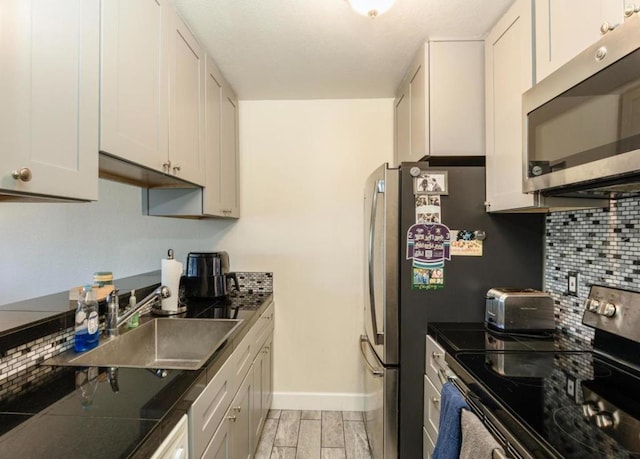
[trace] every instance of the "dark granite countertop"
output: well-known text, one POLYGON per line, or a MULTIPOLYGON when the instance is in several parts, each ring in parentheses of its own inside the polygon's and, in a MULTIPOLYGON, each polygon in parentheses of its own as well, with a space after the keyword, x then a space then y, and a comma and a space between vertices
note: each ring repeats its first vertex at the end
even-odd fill
MULTIPOLYGON (((210 359, 202 369, 194 371, 170 370, 164 379, 145 369, 122 368, 117 371, 118 393, 112 389, 106 368, 51 367, 51 376, 44 384, 24 395, 7 402, 0 400, 0 452, 10 457, 35 458, 89 457, 93 458, 150 457, 226 360, 263 311, 272 301, 272 293, 239 292, 229 298, 221 301, 212 300, 192 302, 182 317, 215 318, 234 318, 243 319, 242 325, 210 359)), ((51 304, 51 298, 39 304, 38 300, 30 307, 27 301, 20 303, 24 311, 40 311, 51 304)), ((119 282, 118 288, 125 289, 130 287, 119 282)), ((155 282, 157 276, 153 275, 149 278, 155 282)), ((141 283, 129 288, 140 288, 141 283)))

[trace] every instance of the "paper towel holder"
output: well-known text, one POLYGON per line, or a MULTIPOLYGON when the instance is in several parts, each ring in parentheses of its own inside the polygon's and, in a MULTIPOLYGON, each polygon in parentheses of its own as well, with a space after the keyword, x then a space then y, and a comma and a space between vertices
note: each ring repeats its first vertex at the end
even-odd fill
MULTIPOLYGON (((151 311, 153 315, 164 316, 173 316, 187 312, 187 305, 180 301, 183 297, 183 291, 184 287, 182 285, 184 276, 180 276, 179 285, 178 291, 172 292, 171 291, 171 295, 177 296, 177 310, 169 310, 163 309, 161 303, 157 303, 153 306, 151 311)), ((167 254, 167 260, 174 260, 174 253, 173 249, 168 249, 167 254)))

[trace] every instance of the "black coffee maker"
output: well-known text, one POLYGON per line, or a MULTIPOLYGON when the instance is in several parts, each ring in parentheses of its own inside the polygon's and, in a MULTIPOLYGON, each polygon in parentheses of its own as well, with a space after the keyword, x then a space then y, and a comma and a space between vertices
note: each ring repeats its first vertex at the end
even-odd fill
POLYGON ((233 280, 233 286, 235 290, 239 290, 238 280, 236 274, 229 272, 229 255, 225 252, 190 252, 187 257, 186 272, 182 281, 184 285, 184 290, 186 298, 198 298, 202 299, 219 298, 227 296, 230 291, 229 282, 233 280))

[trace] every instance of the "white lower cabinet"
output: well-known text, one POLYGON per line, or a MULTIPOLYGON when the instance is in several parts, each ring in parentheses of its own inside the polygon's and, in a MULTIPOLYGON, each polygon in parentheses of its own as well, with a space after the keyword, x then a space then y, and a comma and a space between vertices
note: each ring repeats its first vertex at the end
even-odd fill
POLYGON ((246 376, 224 418, 204 452, 202 458, 213 459, 247 459, 252 455, 255 445, 250 439, 251 435, 250 423, 251 415, 250 408, 253 389, 253 371, 250 371, 246 376))
POLYGON ((433 453, 435 446, 435 440, 432 439, 426 431, 427 430, 423 428, 423 443, 424 459, 430 459, 433 457, 433 453))
POLYGON ((424 378, 423 415, 423 458, 431 458, 432 456, 438 434, 441 402, 441 391, 443 386, 440 375, 447 370, 448 367, 444 359, 445 353, 444 349, 439 345, 431 337, 427 336, 426 341, 425 372, 424 378))
POLYGON ((185 414, 178 423, 151 457, 151 459, 186 459, 190 457, 188 443, 188 418, 185 414))
POLYGON ((212 458, 245 459, 252 456, 256 448, 272 398, 272 352, 274 305, 270 305, 236 347, 231 355, 191 406, 189 411, 190 423, 189 427, 191 451, 191 458, 212 458))
POLYGON ((230 459, 233 457, 231 453, 232 448, 231 445, 231 423, 226 421, 221 423, 211 440, 211 441, 204 452, 203 457, 215 459, 230 459))

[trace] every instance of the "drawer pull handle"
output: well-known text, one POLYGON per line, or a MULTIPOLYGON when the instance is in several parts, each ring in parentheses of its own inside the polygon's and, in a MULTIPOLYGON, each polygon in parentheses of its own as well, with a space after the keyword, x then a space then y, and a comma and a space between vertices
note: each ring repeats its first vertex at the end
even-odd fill
POLYGON ((232 410, 237 413, 241 412, 241 407, 239 406, 235 407, 233 407, 232 410))
POLYGON ((437 360, 441 358, 442 357, 442 353, 432 352, 432 358, 435 360, 437 360))
POLYGON ((434 405, 438 405, 440 403, 440 399, 437 397, 433 397, 432 396, 431 401, 434 405))
POLYGON ((238 417, 235 416, 228 416, 226 419, 231 422, 236 422, 236 418, 238 417))

